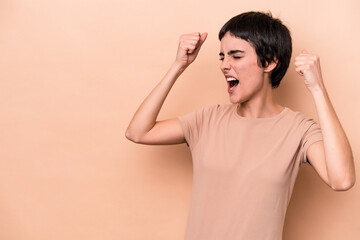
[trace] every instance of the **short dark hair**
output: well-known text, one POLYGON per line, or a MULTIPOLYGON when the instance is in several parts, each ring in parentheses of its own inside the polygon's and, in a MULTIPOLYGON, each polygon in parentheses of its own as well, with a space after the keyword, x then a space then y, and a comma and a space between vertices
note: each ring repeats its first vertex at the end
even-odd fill
POLYGON ((258 57, 259 66, 266 67, 268 63, 270 63, 276 60, 278 61, 276 66, 272 72, 270 77, 272 86, 274 88, 278 87, 289 66, 292 50, 292 40, 288 29, 279 19, 273 18, 271 13, 253 12, 245 12, 230 19, 221 29, 219 33, 219 40, 221 40, 227 32, 236 37, 248 41, 254 48, 258 57))

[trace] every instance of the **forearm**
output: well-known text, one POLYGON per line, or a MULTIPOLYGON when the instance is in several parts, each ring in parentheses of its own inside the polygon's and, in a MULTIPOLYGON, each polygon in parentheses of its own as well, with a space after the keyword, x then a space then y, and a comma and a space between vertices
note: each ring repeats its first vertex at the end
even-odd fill
POLYGON ((316 89, 311 91, 316 107, 320 125, 322 130, 326 165, 329 181, 332 186, 336 188, 337 186, 352 185, 355 181, 355 170, 352 152, 349 142, 339 120, 333 107, 327 92, 324 86, 321 86, 316 89))
POLYGON ((176 58, 169 70, 163 78, 139 107, 130 123, 126 132, 126 137, 134 142, 150 144, 170 144, 184 142, 182 130, 177 122, 170 120, 158 122, 156 121, 157 117, 166 98, 172 87, 177 79, 182 73, 196 58, 202 45, 206 39, 207 35, 207 32, 201 34, 197 32, 196 33, 184 34, 180 36, 176 58))
POLYGON ((156 120, 163 104, 171 89, 177 79, 185 69, 178 64, 174 63, 170 68, 166 74, 157 85, 145 99, 137 110, 132 119, 127 129, 126 133, 126 137, 131 140, 137 141, 152 129, 156 122, 156 120))

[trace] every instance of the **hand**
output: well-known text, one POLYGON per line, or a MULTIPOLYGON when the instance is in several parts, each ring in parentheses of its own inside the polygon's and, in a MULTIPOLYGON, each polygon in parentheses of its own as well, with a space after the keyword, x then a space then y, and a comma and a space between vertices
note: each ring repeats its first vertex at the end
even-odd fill
POLYGON ((303 50, 295 59, 295 65, 296 69, 295 69, 299 74, 305 78, 305 84, 307 88, 311 91, 315 90, 316 89, 320 89, 324 87, 322 77, 320 64, 320 60, 318 56, 313 55, 309 53, 305 50, 303 50))
POLYGON ((199 32, 195 32, 197 33, 184 34, 180 36, 180 37, 176 58, 176 63, 180 64, 180 66, 185 68, 191 64, 196 58, 201 47, 207 37, 207 33, 205 32, 201 34, 199 32))

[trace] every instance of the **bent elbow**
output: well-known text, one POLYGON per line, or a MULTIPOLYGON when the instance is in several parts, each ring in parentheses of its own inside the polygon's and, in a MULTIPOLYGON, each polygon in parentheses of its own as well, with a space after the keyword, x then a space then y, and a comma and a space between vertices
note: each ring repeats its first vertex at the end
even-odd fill
POLYGON ((128 128, 125 133, 125 137, 129 140, 135 143, 139 143, 140 141, 140 139, 134 135, 128 128))
POLYGON ((347 181, 340 184, 334 185, 332 185, 332 189, 335 191, 346 191, 352 188, 355 184, 355 179, 353 180, 347 181))

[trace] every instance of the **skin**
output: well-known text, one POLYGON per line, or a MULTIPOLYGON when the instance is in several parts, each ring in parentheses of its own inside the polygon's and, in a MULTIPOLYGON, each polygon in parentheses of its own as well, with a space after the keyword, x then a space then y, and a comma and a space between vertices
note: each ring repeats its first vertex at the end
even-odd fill
POLYGON ((322 77, 319 57, 311 54, 304 50, 295 58, 295 69, 303 78, 306 86, 312 95, 316 108, 324 140, 313 144, 308 148, 307 155, 309 162, 319 175, 329 186, 335 190, 341 191, 350 189, 355 183, 356 179, 355 172, 354 161, 351 148, 348 140, 334 109, 329 97, 322 77))
POLYGON ((130 140, 136 143, 147 144, 152 145, 171 144, 186 143, 179 120, 176 118, 160 121, 156 120, 160 110, 168 94, 176 80, 183 72, 196 58, 202 45, 207 37, 207 33, 201 34, 197 32, 195 33, 185 34, 180 36, 177 54, 175 60, 168 71, 158 84, 147 97, 139 107, 130 123, 126 132, 126 137, 130 140))
MULTIPOLYGON (((350 145, 329 98, 322 78, 319 58, 307 52, 303 51, 295 60, 295 69, 303 78, 306 86, 312 94, 315 103, 324 140, 314 143, 308 148, 307 157, 311 165, 325 182, 334 190, 341 191, 350 189, 355 184, 355 171, 353 157, 350 145)), ((230 101, 238 106, 238 114, 244 117, 255 118, 271 117, 281 112, 284 108, 275 102, 269 76, 276 65, 276 59, 264 68, 259 66, 254 48, 247 42, 226 33, 221 42, 220 53, 221 63, 220 68, 224 75, 234 77, 240 81, 239 85, 229 94, 230 101)), ((183 72, 196 58, 202 45, 207 37, 207 33, 194 33, 181 35, 175 60, 166 74, 139 107, 130 123, 126 132, 126 137, 136 143, 152 145, 186 143, 179 120, 174 118, 161 121, 157 121, 157 117, 166 98, 172 87, 178 78, 183 72)))
POLYGON ((254 48, 250 43, 242 39, 234 37, 228 31, 221 40, 220 53, 219 55, 221 62, 220 68, 224 75, 225 76, 232 76, 239 80, 239 83, 229 95, 230 101, 235 104, 238 104, 238 114, 244 117, 255 118, 269 117, 277 114, 283 110, 283 107, 276 103, 274 99, 270 78, 271 71, 276 67, 276 62, 269 63, 265 68, 259 66, 257 55, 254 48))

